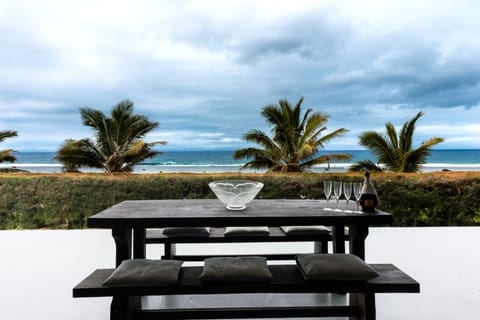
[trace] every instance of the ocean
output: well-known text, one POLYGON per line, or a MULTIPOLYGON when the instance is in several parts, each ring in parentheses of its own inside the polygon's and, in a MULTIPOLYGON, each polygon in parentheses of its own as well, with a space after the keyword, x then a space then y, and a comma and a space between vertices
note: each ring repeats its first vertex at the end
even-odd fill
MULTIPOLYGON (((135 167, 134 173, 167 173, 180 172, 203 173, 239 172, 242 165, 245 161, 232 159, 232 151, 168 151, 135 167)), ((433 150, 431 155, 428 159, 428 163, 424 165, 423 172, 441 171, 446 169, 453 171, 480 171, 480 150, 460 149, 462 150, 433 150)), ((18 152, 14 154, 18 160, 14 163, 0 163, 0 168, 16 168, 36 173, 62 173, 62 166, 59 162, 54 160, 55 152, 18 152)), ((332 162, 329 169, 326 165, 321 165, 312 169, 313 172, 345 172, 351 164, 359 160, 375 159, 368 150, 336 150, 334 151, 323 151, 322 154, 337 153, 347 153, 353 155, 350 162, 332 162)), ((85 169, 84 172, 102 172, 97 169, 85 169)), ((259 170, 244 170, 244 172, 264 172, 259 170)))

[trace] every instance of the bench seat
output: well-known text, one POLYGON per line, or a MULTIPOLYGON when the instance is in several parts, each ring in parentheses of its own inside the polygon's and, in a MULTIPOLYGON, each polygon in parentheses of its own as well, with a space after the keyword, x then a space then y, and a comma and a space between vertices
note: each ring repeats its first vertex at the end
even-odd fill
POLYGON ((177 286, 152 286, 106 287, 102 285, 106 279, 115 269, 100 269, 96 270, 73 289, 73 297, 102 297, 113 296, 112 307, 112 319, 152 319, 162 314, 169 318, 236 318, 269 317, 284 317, 293 316, 297 317, 353 316, 357 316, 361 319, 375 319, 375 293, 420 293, 420 286, 418 282, 391 264, 370 264, 381 276, 367 281, 308 281, 304 279, 295 265, 270 265, 269 268, 273 276, 273 280, 263 283, 205 283, 198 279, 203 267, 182 267, 177 286), (257 293, 346 293, 350 293, 350 305, 340 306, 291 306, 261 307, 256 306, 233 308, 189 308, 149 310, 142 310, 139 296, 164 295, 187 295, 257 293))
MULTIPOLYGON (((162 229, 147 229, 145 243, 155 243, 159 244, 166 243, 223 243, 230 242, 228 243, 243 242, 274 242, 297 241, 333 240, 330 232, 320 233, 287 235, 278 227, 269 227, 269 235, 243 235, 225 236, 225 228, 210 228, 210 235, 206 236, 165 236, 162 229)), ((348 234, 346 234, 347 240, 348 238, 348 234)))
MULTIPOLYGON (((328 242, 332 240, 332 232, 304 234, 285 234, 280 227, 269 227, 270 231, 268 235, 245 235, 225 236, 225 228, 211 228, 209 236, 165 236, 162 229, 146 229, 145 244, 165 244, 165 255, 161 258, 168 259, 176 259, 186 261, 202 261, 211 256, 203 255, 178 255, 176 252, 176 244, 189 243, 229 243, 252 242, 293 242, 304 241, 315 242, 315 253, 328 253, 328 242)), ((270 260, 294 260, 297 254, 260 254, 270 260)), ((348 228, 345 231, 345 240, 348 240, 348 228)))
POLYGON ((379 293, 386 293, 419 292, 420 288, 419 283, 393 265, 389 264, 369 264, 373 269, 379 273, 379 277, 366 281, 309 281, 305 280, 295 265, 268 265, 274 279, 264 283, 229 283, 225 282, 215 283, 205 283, 198 279, 204 267, 198 266, 182 267, 177 286, 149 287, 141 286, 137 287, 119 288, 106 287, 102 285, 108 276, 112 273, 115 269, 97 269, 73 289, 73 297, 91 297, 137 295, 203 294, 218 293, 303 293, 326 292, 362 292, 369 291, 379 293))

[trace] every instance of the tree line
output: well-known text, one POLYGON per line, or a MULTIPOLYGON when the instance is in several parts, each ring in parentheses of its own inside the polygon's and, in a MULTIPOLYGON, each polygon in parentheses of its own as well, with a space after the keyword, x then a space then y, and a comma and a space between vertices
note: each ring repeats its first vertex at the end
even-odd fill
MULTIPOLYGON (((270 128, 270 134, 258 129, 252 129, 243 135, 243 139, 258 146, 239 149, 234 151, 233 158, 247 160, 241 168, 264 169, 268 172, 306 172, 316 165, 338 160, 348 160, 352 157, 348 154, 337 154, 319 155, 320 151, 331 141, 344 135, 349 130, 342 128, 327 132, 328 115, 310 108, 302 110, 303 96, 294 106, 286 100, 279 100, 278 104, 263 106, 261 113, 270 128)), ((78 172, 83 168, 98 168, 107 173, 133 171, 134 166, 161 153, 153 148, 157 145, 165 145, 166 141, 145 142, 144 138, 150 132, 160 126, 159 122, 149 120, 146 116, 134 114, 134 102, 125 99, 113 107, 109 116, 98 110, 89 107, 81 108, 80 113, 83 125, 90 127, 95 138, 66 139, 57 151, 55 159, 61 162, 65 172, 78 172)), ((421 164, 425 164, 431 153, 432 147, 444 141, 441 137, 430 138, 416 147, 412 146, 416 122, 424 115, 420 111, 415 117, 405 122, 399 132, 390 121, 385 125, 386 133, 367 131, 360 135, 359 144, 372 152, 376 158, 376 162, 369 160, 358 161, 350 167, 351 171, 421 172, 421 164)), ((0 162, 16 162, 13 149, 0 150, 0 162)), ((17 131, 0 131, 0 142, 17 135, 17 131)))

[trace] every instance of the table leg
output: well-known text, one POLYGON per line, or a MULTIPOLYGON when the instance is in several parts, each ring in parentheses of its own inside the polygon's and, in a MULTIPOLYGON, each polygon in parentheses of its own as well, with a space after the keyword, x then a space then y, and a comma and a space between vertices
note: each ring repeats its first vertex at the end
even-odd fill
POLYGON ((116 247, 116 267, 118 267, 123 260, 131 259, 132 237, 132 228, 112 228, 112 235, 114 239, 116 247))
POLYGON ((344 225, 333 225, 332 227, 333 247, 333 252, 336 253, 345 253, 345 248, 344 225))
POLYGON ((144 228, 134 228, 133 231, 133 255, 134 259, 145 259, 146 255, 146 246, 145 242, 146 234, 146 229, 144 228))
POLYGON ((359 308, 360 313, 359 317, 352 317, 349 319, 360 320, 375 320, 376 318, 375 293, 371 292, 367 292, 363 293, 350 293, 349 298, 349 302, 350 306, 355 306, 359 308))
POLYGON ((141 308, 141 297, 135 296, 113 296, 110 311, 110 320, 130 320, 134 319, 135 310, 141 308))
POLYGON ((351 225, 349 228, 350 253, 354 254, 364 260, 365 258, 365 240, 369 232, 368 225, 351 225))

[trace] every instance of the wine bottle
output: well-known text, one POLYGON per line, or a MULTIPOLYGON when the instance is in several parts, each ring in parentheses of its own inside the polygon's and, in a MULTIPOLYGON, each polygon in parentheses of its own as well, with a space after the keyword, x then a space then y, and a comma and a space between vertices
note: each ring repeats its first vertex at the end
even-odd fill
POLYGON ((375 207, 376 207, 380 204, 379 198, 375 189, 370 179, 370 173, 367 171, 365 174, 364 182, 362 187, 360 199, 359 201, 362 208, 362 211, 369 212, 375 211, 375 207))

